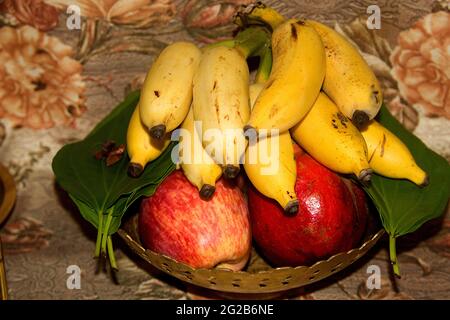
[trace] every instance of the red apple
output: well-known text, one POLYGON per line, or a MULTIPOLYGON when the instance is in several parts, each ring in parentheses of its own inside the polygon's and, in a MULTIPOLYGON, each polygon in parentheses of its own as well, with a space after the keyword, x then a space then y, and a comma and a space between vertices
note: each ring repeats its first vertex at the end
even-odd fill
POLYGON ((366 219, 368 213, 364 193, 359 187, 347 183, 336 174, 320 164, 308 155, 296 149, 297 178, 295 189, 299 202, 299 212, 293 216, 285 215, 282 208, 274 201, 259 193, 252 185, 249 189, 248 196, 253 236, 256 243, 264 256, 276 266, 291 266, 308 265, 337 253, 349 250, 359 242, 366 225, 366 219))
POLYGON ((251 250, 251 235, 248 208, 245 197, 239 188, 222 179, 216 183, 216 189, 212 198, 207 201, 200 199, 198 190, 187 179, 181 171, 175 171, 164 180, 152 196, 143 200, 140 211, 139 220, 139 231, 142 243, 147 248, 155 252, 164 254, 180 262, 186 263, 194 268, 207 268, 218 267, 239 270, 245 266, 251 250))

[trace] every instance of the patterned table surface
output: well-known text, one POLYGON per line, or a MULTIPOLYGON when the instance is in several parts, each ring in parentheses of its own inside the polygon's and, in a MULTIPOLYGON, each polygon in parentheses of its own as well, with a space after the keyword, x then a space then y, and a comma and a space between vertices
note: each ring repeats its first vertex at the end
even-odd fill
MULTIPOLYGON (((233 29, 231 18, 239 5, 251 2, 245 0, 213 1, 203 0, 35 0, 4 0, 0 5, 0 162, 7 166, 17 182, 18 198, 14 211, 1 230, 11 299, 182 299, 215 298, 215 293, 188 286, 147 267, 116 236, 115 243, 119 269, 115 283, 106 272, 96 272, 96 261, 92 258, 96 232, 79 214, 65 194, 56 186, 50 165, 53 156, 62 145, 80 139, 121 100, 127 92, 140 86, 146 71, 157 53, 169 42, 184 39, 204 43, 227 37, 233 29), (78 265, 82 269, 81 290, 67 290, 67 267, 78 265), (71 5, 77 5, 82 15, 80 29, 67 27, 76 26, 71 5)), ((447 1, 415 0, 359 0, 355 1, 337 0, 312 1, 308 0, 266 1, 287 16, 314 18, 333 26, 358 46, 382 83, 386 103, 399 120, 434 150, 450 160, 450 15, 447 1), (380 7, 381 29, 373 30, 366 27, 368 6, 375 3, 380 7)), ((443 219, 429 223, 417 232, 399 241, 399 258, 404 278, 395 280, 390 276, 386 240, 382 241, 356 264, 331 278, 289 294, 293 299, 450 299, 450 212, 443 219), (365 285, 370 264, 381 267, 381 290, 368 290, 365 285)))

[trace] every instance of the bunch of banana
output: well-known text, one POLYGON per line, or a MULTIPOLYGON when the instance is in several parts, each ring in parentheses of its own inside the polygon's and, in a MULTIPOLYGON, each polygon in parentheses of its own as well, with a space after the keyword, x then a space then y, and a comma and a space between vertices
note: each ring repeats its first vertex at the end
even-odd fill
MULTIPOLYGON (((268 32, 260 28, 248 28, 239 33, 235 39, 207 46, 201 50, 191 43, 185 42, 176 42, 166 47, 157 58, 150 69, 144 82, 138 106, 130 120, 127 135, 128 153, 131 159, 128 171, 131 176, 136 177, 142 173, 147 163, 158 157, 170 142, 170 133, 182 123, 184 129, 194 133, 193 116, 187 117, 195 95, 192 114, 195 112, 205 129, 218 129, 212 133, 219 133, 218 141, 221 147, 213 149, 214 159, 221 164, 227 177, 235 177, 239 171, 239 165, 247 144, 243 134, 243 126, 249 119, 248 91, 249 73, 246 61, 246 57, 254 53, 270 39, 268 32), (196 85, 194 90, 194 73, 196 85), (200 59, 202 63, 199 69, 200 59)), ((202 159, 206 159, 204 163, 183 163, 182 167, 189 180, 198 187, 203 198, 208 198, 213 194, 215 181, 220 177, 222 169, 218 172, 219 166, 206 157, 205 150, 201 149, 202 159)), ((203 143, 207 142, 200 131, 195 136, 200 135, 203 143)))
POLYGON ((216 162, 222 166, 224 177, 229 178, 236 177, 240 169, 240 163, 246 147, 246 140, 244 136, 243 128, 250 116, 249 95, 249 71, 245 56, 236 49, 222 46, 204 49, 197 71, 194 76, 193 99, 193 109, 195 121, 201 121, 203 131, 211 133, 208 137, 204 135, 202 141, 206 150, 216 162), (208 144, 212 145, 213 142, 215 147, 212 151, 208 149, 208 144))
POLYGON ((369 182, 373 171, 387 177, 408 179, 420 186, 428 184, 428 176, 415 162, 407 147, 394 135, 373 119, 379 111, 382 101, 381 89, 376 77, 355 47, 337 32, 316 21, 287 20, 274 9, 257 4, 247 8, 247 18, 240 16, 243 29, 235 39, 207 46, 201 50, 191 43, 177 42, 165 48, 158 57, 149 71, 143 86, 139 103, 130 120, 127 136, 127 146, 130 157, 129 174, 136 177, 140 175, 148 162, 157 158, 170 143, 170 132, 180 126, 190 135, 180 142, 194 158, 180 163, 188 180, 197 187, 202 198, 209 199, 214 193, 216 181, 223 175, 227 178, 237 177, 243 159, 244 168, 251 182, 263 194, 275 200, 290 214, 298 212, 298 202, 294 188, 297 174, 291 137, 319 162, 338 173, 353 174, 362 182, 369 182), (261 57, 255 84, 249 86, 249 69, 246 58, 254 54, 261 57), (264 28, 244 25, 256 21, 267 23, 273 31, 270 41, 264 28), (246 136, 258 137, 249 144, 246 136), (199 121, 200 128, 194 124, 199 121))
MULTIPOLYGON (((323 90, 334 102, 342 113, 353 121, 353 122, 358 129, 363 128, 370 120, 374 118, 379 111, 383 99, 380 85, 373 72, 355 47, 350 42, 337 32, 321 23, 311 20, 306 20, 305 24, 315 29, 320 36, 325 49, 326 69, 325 77, 323 85, 323 90)), ((275 30, 285 18, 274 9, 261 4, 248 7, 247 20, 258 20, 271 26, 275 30)))
POLYGON ((282 133, 287 131, 303 118, 313 105, 320 91, 325 75, 325 50, 319 35, 312 27, 306 25, 301 21, 292 19, 281 24, 274 31, 272 37, 273 63, 271 74, 262 91, 256 101, 249 120, 245 128, 246 130, 277 129, 282 133))
POLYGON ((367 147, 363 137, 356 127, 340 112, 335 104, 321 91, 313 107, 303 120, 290 130, 294 140, 320 163, 337 172, 345 174, 349 174, 353 173, 360 181, 368 182, 370 179, 372 171, 367 159, 367 147))
POLYGON ((128 168, 128 174, 133 177, 137 177, 141 175, 147 163, 158 158, 167 147, 171 141, 170 134, 166 134, 162 139, 155 139, 149 135, 147 129, 143 124, 140 117, 140 104, 138 104, 135 109, 131 117, 128 127, 126 141, 127 139, 127 151, 130 158, 131 159, 128 168))
MULTIPOLYGON (((285 132, 277 136, 270 136, 258 139, 254 144, 249 144, 245 156, 244 168, 247 175, 253 185, 263 194, 268 197, 276 200, 282 207, 287 214, 292 215, 298 212, 299 204, 295 191, 296 175, 296 166, 292 141, 289 132, 285 132), (263 153, 266 159, 261 159, 263 153), (258 157, 252 160, 252 155, 258 157)), ((250 96, 251 106, 253 106, 257 97, 263 89, 264 85, 260 83, 255 83, 250 86, 250 96)))
POLYGON ((157 139, 161 139, 166 133, 171 131, 179 126, 187 115, 192 99, 192 90, 193 76, 200 60, 201 52, 199 48, 193 44, 188 42, 175 42, 164 49, 153 64, 148 73, 145 80, 141 91, 140 104, 140 115, 143 123, 148 129, 151 136, 157 139))
POLYGON ((206 200, 211 198, 215 191, 215 183, 220 177, 222 173, 221 169, 203 148, 202 143, 196 129, 192 108, 183 122, 181 128, 186 130, 189 134, 187 137, 183 136, 180 142, 183 146, 183 152, 190 152, 190 157, 186 157, 186 154, 183 154, 185 161, 181 161, 181 167, 186 177, 192 184, 198 188, 200 197, 206 200), (188 140, 184 139, 191 138, 188 140))
POLYGON ((402 141, 391 132, 373 119, 361 133, 367 144, 369 159, 369 164, 374 171, 379 174, 387 177, 401 179, 407 179, 422 187, 428 185, 428 176, 416 163, 408 148, 404 145, 402 141))
MULTIPOLYGON (((362 180, 366 180, 370 178, 371 169, 377 173, 392 178, 405 178, 421 186, 428 184, 428 176, 415 162, 407 147, 394 135, 374 120, 380 109, 383 99, 380 85, 373 72, 355 47, 346 39, 334 30, 316 21, 306 19, 305 24, 315 29, 320 36, 325 48, 326 58, 326 71, 322 89, 326 94, 321 94, 310 112, 291 132, 294 139, 319 161, 338 172, 345 173, 352 172, 362 180), (346 121, 345 117, 351 119, 356 128, 346 121), (308 127, 314 134, 308 133, 308 127), (319 149, 320 144, 325 147, 319 149)), ((247 8, 247 20, 254 20, 266 23, 276 30, 285 21, 284 17, 272 8, 259 4, 247 8)))

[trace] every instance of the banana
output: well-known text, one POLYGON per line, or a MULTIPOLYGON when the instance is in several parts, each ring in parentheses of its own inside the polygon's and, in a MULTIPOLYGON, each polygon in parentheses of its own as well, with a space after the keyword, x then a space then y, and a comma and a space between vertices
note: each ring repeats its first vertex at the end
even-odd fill
POLYGON ((369 120, 374 118, 379 111, 383 100, 381 88, 379 83, 375 75, 356 48, 340 34, 334 30, 316 21, 308 20, 305 22, 311 26, 320 34, 325 48, 326 56, 326 70, 325 79, 323 85, 323 90, 334 102, 342 113, 350 119, 359 130, 367 124, 369 120))
POLYGON ((325 51, 319 35, 313 28, 306 25, 301 21, 291 19, 285 22, 275 29, 272 36, 273 62, 272 70, 269 78, 256 101, 245 130, 279 129, 281 133, 286 132, 303 118, 313 105, 320 91, 325 74, 325 51))
POLYGON ((407 147, 403 142, 390 131, 374 120, 373 119, 361 133, 365 140, 368 148, 369 164, 376 173, 390 178, 407 179, 420 186, 426 186, 428 183, 428 176, 416 163, 413 157, 407 147))
POLYGON ((164 49, 153 64, 147 75, 142 88, 140 100, 140 115, 143 123, 149 130, 150 135, 157 139, 161 139, 166 133, 171 131, 180 125, 188 113, 192 100, 192 90, 193 76, 200 60, 201 52, 194 44, 187 42, 175 42, 164 49))
MULTIPOLYGON (((294 189, 296 180, 296 166, 292 141, 289 132, 285 132, 277 136, 270 136, 261 139, 252 144, 247 148, 245 157, 244 168, 248 177, 254 186, 264 195, 277 201, 284 209, 287 214, 292 215, 298 211, 299 203, 294 189), (251 159, 251 154, 255 155, 259 154, 261 156, 261 150, 267 153, 265 159, 251 159), (278 147, 271 144, 277 143, 278 147)), ((263 84, 257 83, 250 86, 250 100, 252 105, 263 88, 263 84)))
POLYGON ((128 154, 131 159, 128 168, 128 174, 133 177, 138 177, 143 171, 147 163, 155 159, 160 156, 162 152, 166 149, 170 142, 170 134, 166 134, 163 139, 153 139, 148 133, 140 118, 140 107, 138 103, 133 113, 130 120, 127 132, 127 148, 128 154))
POLYGON ((366 182, 370 180, 372 171, 367 159, 367 147, 363 137, 356 127, 339 111, 337 107, 325 94, 321 92, 312 108, 305 118, 293 128, 291 130, 291 134, 294 140, 320 163, 337 172, 345 174, 353 173, 361 181, 366 182))
POLYGON ((218 46, 205 49, 194 77, 193 98, 193 105, 194 119, 201 122, 204 133, 202 141, 205 149, 217 163, 222 166, 223 173, 226 178, 233 178, 238 174, 240 169, 239 164, 246 147, 246 141, 243 131, 243 127, 248 120, 250 115, 249 98, 249 72, 245 57, 236 49, 218 46))
MULTIPOLYGON (((211 198, 215 191, 215 183, 220 177, 222 173, 221 169, 203 148, 202 143, 195 127, 192 107, 187 116, 183 122, 181 128, 187 130, 190 139, 186 141, 184 135, 181 142, 184 150, 190 150, 190 157, 191 158, 181 162, 181 167, 186 177, 192 184, 198 188, 200 197, 206 200, 211 198)), ((182 156, 185 156, 184 151, 182 156)))

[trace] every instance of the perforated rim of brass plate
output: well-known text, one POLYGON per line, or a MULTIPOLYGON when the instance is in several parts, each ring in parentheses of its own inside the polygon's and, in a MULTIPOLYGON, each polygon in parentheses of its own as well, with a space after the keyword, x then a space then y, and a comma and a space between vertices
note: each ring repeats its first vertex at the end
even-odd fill
POLYGON ((12 209, 14 205, 16 198, 16 190, 15 183, 13 178, 8 171, 4 166, 0 164, 0 224, 2 224, 12 209))
MULTIPOLYGON (((144 248, 140 243, 137 231, 137 216, 134 216, 124 228, 117 231, 121 237, 132 250, 148 263, 162 271, 183 281, 206 288, 222 292, 254 294, 269 293, 279 292, 304 286, 321 280, 346 268, 368 252, 381 237, 384 233, 384 230, 380 230, 375 234, 367 238, 365 242, 359 247, 346 252, 340 253, 333 256, 326 260, 320 261, 311 266, 268 268, 264 270, 252 272, 246 271, 240 271, 236 272, 229 270, 215 268, 213 269, 194 269, 186 264, 180 263, 164 255, 158 254, 150 250, 144 248)), ((254 249, 251 256, 255 255, 254 249)))

